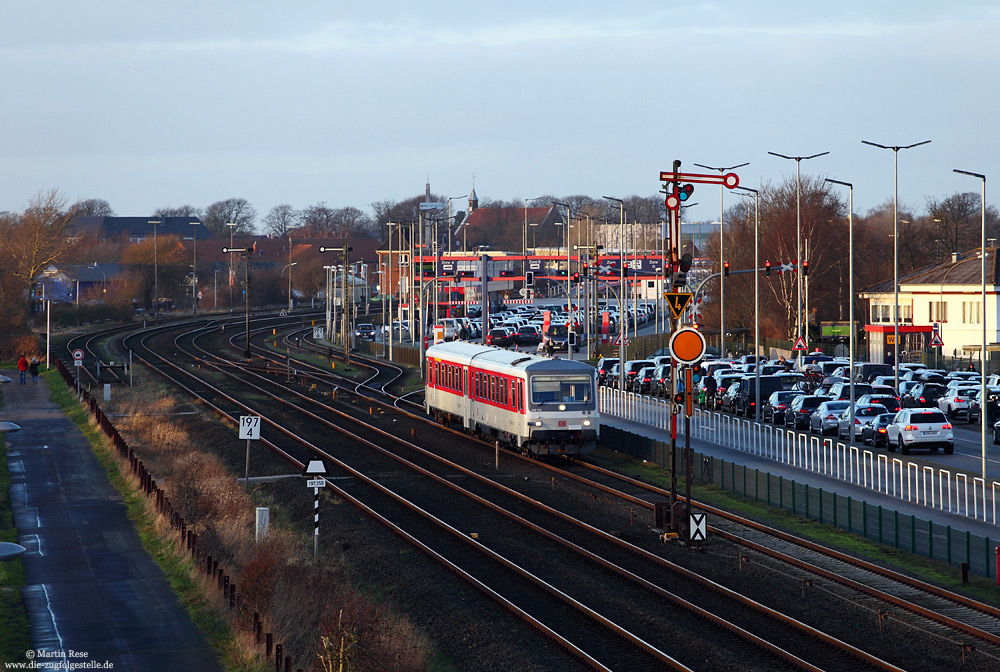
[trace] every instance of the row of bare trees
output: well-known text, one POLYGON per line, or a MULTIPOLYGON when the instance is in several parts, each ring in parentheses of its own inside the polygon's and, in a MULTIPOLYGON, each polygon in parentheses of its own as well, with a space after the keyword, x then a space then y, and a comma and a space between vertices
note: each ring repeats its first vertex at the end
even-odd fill
MULTIPOLYGON (((798 235, 795 180, 762 186, 759 201, 759 227, 756 231, 752 199, 728 209, 725 217, 724 254, 732 271, 754 268, 754 236, 759 236, 759 267, 770 261, 773 269, 769 279, 761 275, 760 319, 762 334, 775 338, 794 337, 798 298, 796 273, 778 273, 781 264, 795 264, 798 235)), ((801 179, 801 231, 803 258, 809 262, 808 289, 810 325, 824 321, 847 321, 849 313, 849 234, 846 194, 824 182, 822 178, 806 176, 801 179)), ((899 277, 918 269, 950 261, 952 251, 963 253, 979 247, 982 220, 979 194, 959 193, 939 200, 927 198, 927 214, 918 214, 905 205, 897 209, 899 277)), ((893 279, 893 204, 891 200, 853 217, 854 249, 854 280, 856 292, 893 279)), ((752 331, 754 324, 754 273, 734 274, 726 281, 727 330, 741 327, 752 331)), ((709 330, 719 329, 717 289, 703 310, 702 324, 709 330)), ((702 251, 716 271, 720 266, 718 233, 713 234, 702 251)), ((987 238, 995 240, 1000 230, 1000 217, 993 206, 986 209, 987 238)), ((863 303, 855 297, 855 319, 864 324, 863 303)))

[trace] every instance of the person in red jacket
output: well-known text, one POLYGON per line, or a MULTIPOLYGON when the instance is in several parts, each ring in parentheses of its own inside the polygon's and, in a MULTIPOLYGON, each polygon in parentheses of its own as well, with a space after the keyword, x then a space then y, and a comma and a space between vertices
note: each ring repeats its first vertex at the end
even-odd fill
POLYGON ((17 367, 20 373, 20 384, 26 384, 26 376, 29 366, 28 362, 23 353, 17 361, 17 367))

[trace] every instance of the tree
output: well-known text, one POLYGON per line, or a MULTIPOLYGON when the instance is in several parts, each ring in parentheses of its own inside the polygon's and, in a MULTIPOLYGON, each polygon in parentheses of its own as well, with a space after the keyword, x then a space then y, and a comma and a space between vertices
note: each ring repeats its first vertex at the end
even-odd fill
POLYGON ((334 210, 328 207, 325 202, 321 202, 304 209, 300 216, 300 231, 296 231, 296 236, 309 238, 326 237, 330 235, 333 229, 334 210))
MULTIPOLYGON (((781 264, 791 264, 795 269, 798 233, 796 213, 796 183, 792 178, 776 186, 768 184, 761 188, 759 201, 760 211, 759 246, 761 267, 769 259, 773 265, 771 278, 761 278, 761 324, 766 334, 792 339, 796 333, 798 294, 798 276, 796 272, 780 272, 781 264)), ((846 301, 846 293, 840 294, 841 264, 846 264, 847 234, 845 203, 819 178, 804 176, 801 180, 801 234, 804 257, 807 240, 809 253, 809 308, 822 306, 815 319, 836 319, 840 313, 839 302, 846 301)), ((725 216, 724 258, 733 270, 754 269, 754 246, 755 224, 753 207, 742 204, 729 209, 725 216)), ((754 313, 753 273, 730 276, 725 282, 727 326, 752 328, 756 317, 754 313)), ((705 252, 717 271, 721 267, 718 232, 709 239, 705 252)), ((718 328, 718 311, 710 308, 705 311, 704 325, 718 328)))
POLYGON ((34 280, 45 267, 60 260, 71 245, 67 235, 74 212, 65 208, 65 200, 53 189, 32 199, 24 213, 19 216, 7 216, 0 221, 0 249, 10 260, 10 274, 19 281, 27 292, 29 302, 34 280))
POLYGON ((177 207, 171 207, 169 206, 156 209, 153 215, 155 217, 201 217, 202 213, 201 209, 195 207, 190 205, 184 205, 177 207))
MULTIPOLYGON (((927 209, 934 225, 935 238, 944 241, 949 251, 963 253, 969 249, 978 248, 980 243, 982 222, 981 195, 973 192, 965 192, 951 195, 941 200, 927 198, 927 209)), ((986 206, 986 239, 997 238, 998 214, 994 206, 986 206)))
POLYGON ((227 224, 235 223, 234 231, 235 235, 251 235, 254 231, 254 224, 257 212, 245 198, 229 198, 212 204, 207 208, 202 219, 204 224, 214 235, 221 236, 228 233, 227 224))
POLYGON ((300 214, 287 204, 282 204, 272 208, 262 221, 264 228, 264 232, 280 238, 288 237, 289 232, 297 226, 300 220, 300 214))
POLYGON ((75 215, 79 217, 88 216, 114 217, 115 213, 108 202, 102 199, 85 199, 77 202, 72 208, 75 215))

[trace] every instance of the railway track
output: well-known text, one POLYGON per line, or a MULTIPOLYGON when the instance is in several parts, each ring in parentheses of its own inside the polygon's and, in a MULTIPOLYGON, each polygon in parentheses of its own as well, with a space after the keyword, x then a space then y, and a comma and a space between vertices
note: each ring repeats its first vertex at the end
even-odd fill
MULTIPOLYGON (((180 379, 192 393, 204 394, 218 411, 231 416, 253 407, 236 401, 236 389, 224 394, 219 379, 229 379, 235 389, 255 385, 255 396, 268 395, 268 414, 289 395, 296 399, 284 414, 287 420, 271 420, 277 427, 308 415, 323 416, 316 437, 330 436, 331 424, 350 423, 353 428, 336 430, 355 433, 351 440, 369 446, 363 460, 356 449, 349 450, 353 464, 343 466, 352 487, 363 480, 360 474, 387 473, 394 484, 404 483, 414 489, 409 496, 393 493, 408 503, 383 501, 379 506, 386 511, 393 510, 393 522, 423 507, 416 503, 427 488, 426 479, 431 478, 443 488, 453 489, 456 469, 464 480, 475 481, 490 494, 468 491, 440 496, 439 513, 423 534, 430 540, 443 529, 451 528, 436 547, 428 541, 411 542, 426 544, 440 557, 447 557, 453 546, 498 554, 490 560, 504 566, 503 558, 534 558, 531 568, 586 566, 588 571, 567 577, 567 571, 557 571, 551 576, 531 574, 534 587, 525 599, 517 589, 509 589, 518 598, 500 598, 511 604, 543 602, 538 586, 551 586, 542 592, 571 594, 569 590, 557 589, 558 581, 566 581, 591 604, 602 604, 601 611, 587 617, 596 624, 606 619, 603 637, 588 634, 579 644, 564 634, 564 647, 589 665, 607 655, 617 660, 630 659, 629 669, 646 669, 643 660, 660 670, 665 665, 678 669, 689 669, 683 660, 656 657, 679 642, 690 639, 688 633, 707 623, 717 642, 726 642, 720 662, 724 668, 736 660, 745 665, 749 654, 742 649, 749 644, 762 667, 746 669, 900 669, 839 641, 817 629, 803 628, 799 620, 750 600, 745 601, 731 589, 718 590, 708 582, 650 551, 612 536, 551 506, 543 506, 538 492, 523 494, 476 473, 482 470, 482 453, 473 459, 474 469, 460 464, 463 453, 468 461, 468 437, 462 436, 459 447, 441 451, 445 431, 399 409, 397 400, 386 399, 378 414, 370 412, 389 427, 366 437, 358 427, 359 413, 345 413, 335 421, 328 417, 327 403, 300 392, 290 394, 280 379, 277 360, 266 367, 256 360, 247 370, 238 370, 233 361, 215 354, 224 344, 216 343, 199 347, 196 343, 212 337, 213 328, 209 325, 169 343, 153 344, 153 349, 174 352, 175 363, 148 353, 144 355, 158 369, 180 379), (399 430, 407 426, 437 452, 455 452, 447 461, 415 443, 398 439, 399 430), (466 511, 470 500, 478 503, 476 518, 463 516, 461 526, 445 522, 448 512, 466 511), (391 442, 394 454, 392 465, 364 462, 391 442), (594 646, 592 639, 614 640, 611 650, 584 654, 583 646, 594 646), (712 591, 722 602, 709 606, 699 606, 696 599, 705 595, 690 595, 692 585, 695 593, 712 591), (194 361, 213 372, 211 386, 191 371, 194 361), (470 528, 492 531, 488 550, 483 535, 472 541, 470 528), (636 610, 645 615, 653 614, 659 630, 644 618, 624 618, 636 610), (715 621, 712 613, 724 613, 729 617, 715 621), (687 620, 674 620, 682 610, 687 620), (618 614, 618 618, 610 619, 603 612, 618 614), (631 652, 623 654, 622 645, 631 652), (759 621, 767 621, 763 630, 759 621), (530 538, 529 544, 519 540, 530 538)), ((617 498, 631 508, 652 509, 648 496, 664 496, 634 480, 627 486, 647 495, 646 499, 598 481, 617 477, 594 471, 586 477, 559 468, 520 460, 516 455, 504 454, 504 464, 518 464, 517 470, 555 469, 559 479, 576 478, 581 488, 587 487, 604 498, 617 498)), ((275 446, 297 464, 316 450, 334 460, 342 459, 321 448, 322 437, 310 442, 302 431, 296 431, 299 440, 286 447, 275 446)), ((360 403, 376 404, 373 396, 382 395, 398 374, 382 372, 362 384, 351 383, 369 396, 360 403)), ((331 371, 315 370, 301 362, 296 365, 304 379, 347 390, 345 379, 334 379, 331 371)), ((376 499, 376 493, 351 493, 338 481, 338 496, 357 502, 376 499)), ((536 618, 540 622, 565 622, 557 610, 536 618)), ((477 576, 483 590, 493 590, 494 597, 505 593, 477 576)), ((584 601, 570 597, 560 608, 567 609, 567 604, 584 601)), ((369 483, 369 487, 387 497, 380 487, 369 483)), ((577 624, 571 631, 592 632, 577 624)), ((407 530, 417 522, 407 519, 407 530)), ((587 495, 578 495, 578 501, 586 501, 587 495)), ((471 569, 460 570, 475 577, 471 569)), ((449 558, 456 565, 462 566, 457 559, 449 558)), ((469 565, 483 562, 481 557, 469 565)), ((350 403, 342 397, 337 401, 350 403)))

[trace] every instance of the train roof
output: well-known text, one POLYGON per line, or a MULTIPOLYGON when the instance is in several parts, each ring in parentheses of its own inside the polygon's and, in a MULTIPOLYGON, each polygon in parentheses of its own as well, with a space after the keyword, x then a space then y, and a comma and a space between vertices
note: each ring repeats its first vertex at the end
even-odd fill
POLYGON ((493 346, 488 346, 460 341, 453 341, 430 346, 426 351, 427 358, 446 358, 451 361, 467 365, 474 363, 485 368, 501 367, 529 371, 533 373, 557 373, 561 374, 578 372, 590 375, 597 371, 589 364, 568 359, 543 357, 524 351, 512 351, 493 346))

